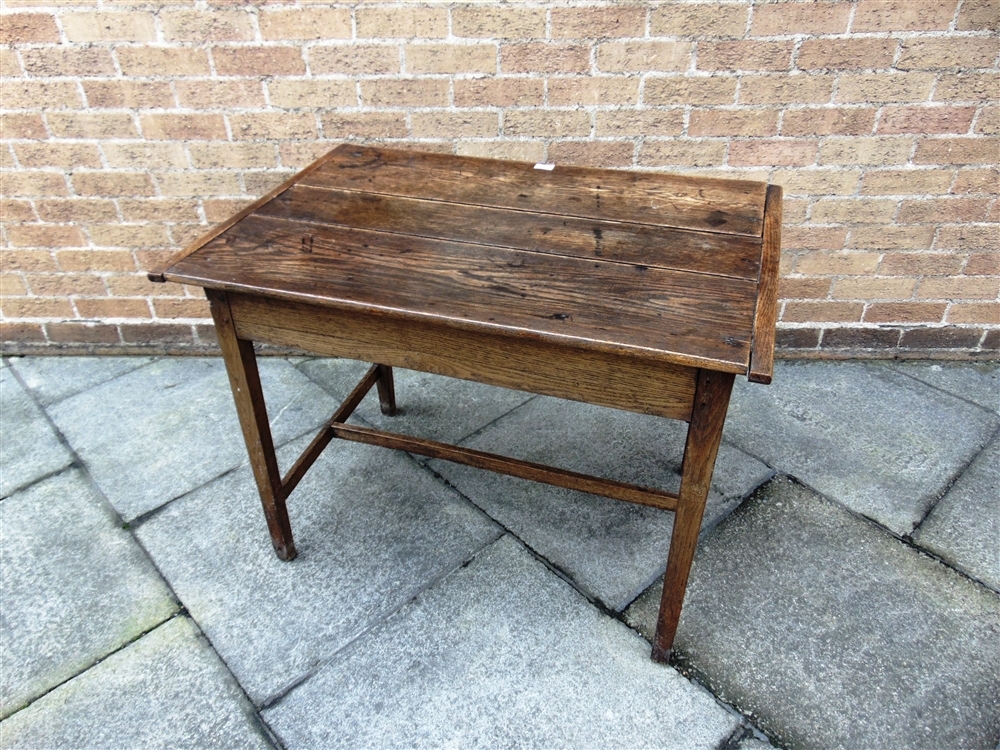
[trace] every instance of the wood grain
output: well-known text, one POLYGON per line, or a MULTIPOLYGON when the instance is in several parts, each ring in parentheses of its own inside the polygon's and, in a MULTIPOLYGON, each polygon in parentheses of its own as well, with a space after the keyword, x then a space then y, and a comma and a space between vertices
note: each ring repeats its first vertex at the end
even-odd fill
POLYGON ((347 144, 341 144, 306 167, 255 201, 251 203, 225 220, 215 225, 208 231, 170 258, 160 271, 152 271, 147 274, 148 279, 153 282, 161 283, 167 280, 164 272, 179 261, 193 253, 222 233, 256 211, 264 205, 296 183, 304 176, 317 169, 329 160, 335 158, 342 149, 346 148, 347 144))
POLYGON ((207 294, 214 319, 218 338, 225 361, 238 416, 275 552, 281 560, 293 560, 296 555, 282 484, 274 448, 266 407, 252 343, 237 336, 232 313, 226 294, 207 289, 207 294))
POLYGON ((533 164, 356 146, 342 150, 323 167, 303 177, 299 185, 432 199, 463 204, 528 210, 559 215, 631 222, 761 237, 765 188, 764 183, 639 172, 616 171, 557 165, 552 171, 535 170, 533 164))
POLYGON ((615 261, 649 266, 731 276, 757 281, 761 252, 760 239, 604 220, 486 207, 334 189, 324 190, 298 185, 287 190, 259 209, 258 214, 317 223, 378 230, 422 237, 520 249, 596 260, 615 261))
POLYGON ((318 226, 254 215, 170 269, 168 278, 185 283, 310 301, 323 306, 380 311, 409 320, 431 318, 467 329, 504 331, 541 339, 572 341, 580 348, 639 353, 683 363, 745 373, 748 363, 756 285, 747 280, 627 264, 585 260, 526 251, 445 242, 372 231, 318 226))
POLYGON ((493 335, 457 329, 428 320, 404 321, 393 316, 318 308, 307 303, 234 294, 229 295, 240 337, 285 346, 296 346, 319 354, 384 364, 643 413, 685 420, 690 417, 696 370, 675 364, 661 363, 642 357, 583 351, 571 344, 558 344, 498 333, 493 335))
POLYGON ((771 383, 773 368, 776 324, 778 311, 778 283, 781 248, 782 188, 771 184, 768 188, 765 212, 762 257, 758 289, 758 296, 754 319, 750 367, 748 379, 753 382, 767 384, 771 383))
POLYGON ((653 659, 664 663, 669 660, 677 627, 711 482, 734 379, 732 374, 700 370, 691 419, 686 440, 679 496, 672 534, 652 654, 653 659))
POLYGON ((666 510, 675 510, 678 495, 665 491, 591 476, 549 466, 429 440, 353 425, 338 423, 330 426, 336 437, 400 450, 463 464, 486 470, 565 488, 666 510))

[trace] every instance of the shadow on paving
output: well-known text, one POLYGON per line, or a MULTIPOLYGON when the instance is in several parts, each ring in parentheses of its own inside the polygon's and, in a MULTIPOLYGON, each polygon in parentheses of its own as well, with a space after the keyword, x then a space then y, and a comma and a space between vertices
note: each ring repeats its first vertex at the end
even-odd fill
MULTIPOLYGON (((680 668, 691 671, 719 697, 746 712, 767 733, 792 748, 953 748, 994 750, 1000 734, 1000 596, 786 477, 774 478, 702 540, 698 548, 676 642, 680 668)), ((652 586, 626 613, 626 620, 651 640, 662 585, 652 586)))

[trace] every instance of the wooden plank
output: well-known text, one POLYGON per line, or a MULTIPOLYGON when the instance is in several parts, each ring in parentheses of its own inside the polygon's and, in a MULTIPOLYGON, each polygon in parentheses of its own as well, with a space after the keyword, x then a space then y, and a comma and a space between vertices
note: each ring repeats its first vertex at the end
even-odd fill
POLYGON ((321 305, 379 311, 406 319, 433 318, 461 328, 498 330, 541 339, 572 341, 581 348, 654 354, 680 363, 744 373, 747 369, 756 284, 748 280, 521 251, 430 240, 385 233, 304 224, 254 215, 171 269, 167 278, 197 285, 309 300, 321 305))
POLYGON ((274 549, 281 560, 293 560, 297 555, 294 543, 262 389, 252 343, 237 335, 228 298, 225 294, 210 290, 207 294, 215 323, 216 332, 225 361, 236 408, 274 549))
POLYGON ((781 245, 782 199, 782 187, 775 185, 769 185, 765 210, 764 228, 758 297, 754 320, 750 367, 748 379, 753 382, 769 384, 772 378, 777 315, 779 272, 781 245))
POLYGON ((759 274, 761 239, 595 219, 557 216, 553 214, 518 211, 336 189, 321 189, 295 185, 261 208, 257 214, 283 218, 400 233, 409 235, 506 247, 578 257, 716 274, 756 280, 759 274))
POLYGON ((330 423, 346 421, 379 378, 379 365, 373 365, 337 410, 328 422, 317 434, 293 465, 281 482, 282 491, 286 499, 305 475, 308 470, 335 436, 330 427, 330 423))
POLYGON ((494 454, 370 428, 337 423, 331 427, 336 437, 409 452, 434 458, 446 460, 524 479, 671 511, 676 508, 677 495, 669 492, 591 476, 553 467, 494 454))
POLYGON ((185 258, 264 205, 297 182, 304 176, 317 169, 329 160, 335 157, 348 144, 341 144, 309 165, 257 200, 246 206, 232 216, 214 226, 207 232, 170 258, 160 271, 152 271, 147 274, 148 279, 153 282, 161 283, 166 281, 165 272, 178 262, 185 258))
POLYGON ((571 343, 561 345, 518 336, 472 332, 425 320, 405 321, 390 316, 348 310, 340 311, 282 299, 253 297, 234 293, 229 296, 239 335, 252 340, 302 348, 320 355, 343 357, 433 373, 478 382, 682 420, 690 418, 696 370, 646 357, 582 351, 571 343))
POLYGON ((650 173, 607 170, 558 165, 551 171, 534 169, 531 163, 514 162, 356 146, 339 151, 335 159, 298 181, 302 185, 432 199, 465 204, 527 210, 595 219, 604 219, 761 237, 766 183, 650 173))
POLYGON ((654 660, 664 662, 669 660, 685 594, 690 569, 697 543, 723 429, 734 379, 732 374, 702 370, 699 374, 692 415, 685 446, 680 491, 672 534, 652 654, 654 660))

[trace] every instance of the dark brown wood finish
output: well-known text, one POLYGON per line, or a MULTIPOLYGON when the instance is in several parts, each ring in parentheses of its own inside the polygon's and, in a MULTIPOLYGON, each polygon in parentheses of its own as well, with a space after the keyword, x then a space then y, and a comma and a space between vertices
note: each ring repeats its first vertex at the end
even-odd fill
POLYGON ((582 351, 572 343, 557 344, 515 335, 465 331, 431 320, 403 321, 390 315, 350 311, 342 312, 298 302, 230 294, 230 299, 237 318, 237 331, 242 338, 281 346, 298 347, 319 354, 384 364, 600 405, 682 420, 689 420, 697 370, 646 358, 618 354, 582 351))
POLYGON ((733 374, 700 370, 693 409, 684 451, 680 491, 674 523, 652 655, 655 660, 665 662, 669 660, 680 615, 685 591, 711 483, 734 378, 733 374))
POLYGON ((597 169, 558 165, 551 171, 534 169, 533 164, 394 150, 359 146, 343 149, 333 159, 298 182, 302 186, 347 189, 387 195, 414 196, 469 205, 490 206, 596 219, 603 219, 752 236, 761 236, 765 187, 764 183, 597 169))
POLYGON ((258 214, 313 223, 370 229, 434 239, 441 239, 639 265, 731 276, 757 282, 761 255, 760 238, 728 235, 608 220, 590 219, 396 196, 331 189, 319 189, 295 185, 259 209, 258 214))
POLYGON ((754 318, 751 363, 748 378, 751 382, 769 384, 772 378, 778 298, 778 272, 780 261, 780 240, 782 213, 782 187, 769 184, 766 198, 761 268, 758 285, 759 289, 756 309, 754 318))
POLYGON ((191 244, 154 278, 204 286, 208 296, 274 548, 283 560, 296 556, 285 501, 333 438, 379 445, 676 512, 653 653, 657 661, 669 660, 736 373, 764 383, 772 378, 780 250, 781 188, 758 183, 558 166, 547 172, 529 164, 343 145, 191 244), (397 410, 392 367, 404 367, 511 388, 689 421, 679 495, 404 435, 344 423, 374 386, 384 414, 397 410), (253 349, 253 340, 375 363, 282 480, 277 465, 253 349))
POLYGON ((663 360, 736 372, 747 372, 757 284, 744 279, 428 239, 357 229, 319 226, 287 220, 252 216, 171 268, 167 276, 174 281, 299 300, 330 306, 383 312, 410 319, 433 318, 459 328, 505 330, 542 339, 572 341, 579 347, 610 351, 644 353, 663 360))
POLYGON ((206 290, 214 320, 218 339, 224 356, 237 411, 275 552, 281 560, 293 560, 296 555, 282 484, 269 425, 264 398, 252 343, 237 337, 230 307, 225 294, 212 290, 206 290))

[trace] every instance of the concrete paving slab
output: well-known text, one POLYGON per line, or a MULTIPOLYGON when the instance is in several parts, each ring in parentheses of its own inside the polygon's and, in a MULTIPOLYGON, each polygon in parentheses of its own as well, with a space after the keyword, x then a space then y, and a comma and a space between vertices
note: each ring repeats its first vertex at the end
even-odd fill
MULTIPOLYGON (((533 394, 398 368, 394 368, 394 379, 398 410, 395 416, 387 417, 381 413, 374 388, 356 412, 362 419, 379 428, 451 443, 458 442, 531 398, 533 394)), ((319 359, 301 364, 300 368, 335 394, 345 397, 357 383, 370 365, 346 360, 319 359)))
MULTIPOLYGON (((429 464, 471 500, 569 576, 580 588, 612 609, 621 610, 661 574, 665 568, 673 521, 672 513, 490 473, 440 460, 429 464)), ((676 492, 686 426, 681 422, 556 399, 541 397, 524 404, 464 443, 471 447, 614 479, 676 492)), ((768 467, 729 445, 720 450, 714 485, 706 512, 706 528, 731 511, 740 499, 772 474, 768 467)))
POLYGON ((1000 438, 995 438, 956 482, 912 536, 915 542, 933 552, 968 575, 995 590, 1000 591, 1000 438))
POLYGON ((14 359, 12 365, 43 406, 47 406, 148 364, 154 360, 149 357, 127 357, 37 356, 14 359))
MULTIPOLYGON (((174 590, 257 705, 299 679, 328 656, 497 537, 499 530, 491 521, 402 452, 334 440, 288 500, 299 555, 293 562, 283 562, 274 555, 249 467, 243 467, 170 504, 139 527, 137 534, 174 590)), ((281 451, 289 463, 308 443, 308 435, 281 451)))
POLYGON ((34 750, 71 750, 119 748, 167 749, 182 748, 229 749, 271 748, 247 700, 221 662, 187 618, 177 616, 1 723, 0 748, 34 750))
POLYGON ((0 505, 0 600, 3 612, 0 622, 0 648, 2 652, 0 675, 0 717, 6 716, 171 616, 179 607, 148 558, 79 471, 71 468, 6 498, 0 505))
POLYGON ((0 497, 5 497, 18 489, 67 466, 74 460, 72 454, 59 439, 45 415, 18 381, 9 367, 0 370, 0 478, 0 497))
POLYGON ((921 381, 978 404, 995 412, 1000 412, 1000 363, 994 362, 902 362, 891 365, 900 371, 921 381))
POLYGON ((472 561, 336 656, 332 661, 263 715, 287 748, 480 747, 556 748, 609 747, 650 748, 718 748, 736 729, 740 720, 720 706, 709 694, 681 677, 675 670, 650 662, 648 645, 621 623, 605 617, 507 535, 472 561))
MULTIPOLYGON (((131 520, 199 486, 248 460, 223 361, 218 358, 184 358, 165 358, 50 406, 50 414, 89 468, 92 476, 123 518, 131 520)), ((329 417, 336 405, 331 397, 285 360, 278 358, 260 358, 259 367, 275 442, 279 445, 315 428, 329 417)))
MULTIPOLYGON (((693 670, 717 696, 748 712, 768 735, 793 748, 995 748, 1000 731, 1000 597, 788 478, 770 482, 701 541, 695 561, 676 644, 685 666, 693 670)), ((630 622, 651 638, 659 596, 658 585, 650 590, 626 613, 630 622)))
POLYGON ((876 363, 778 362, 772 385, 749 384, 738 378, 724 435, 739 447, 850 508, 881 523, 899 535, 910 534, 957 475, 988 441, 1000 422, 997 416, 876 363))

